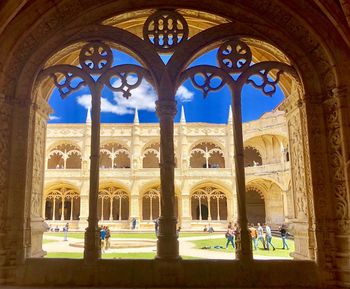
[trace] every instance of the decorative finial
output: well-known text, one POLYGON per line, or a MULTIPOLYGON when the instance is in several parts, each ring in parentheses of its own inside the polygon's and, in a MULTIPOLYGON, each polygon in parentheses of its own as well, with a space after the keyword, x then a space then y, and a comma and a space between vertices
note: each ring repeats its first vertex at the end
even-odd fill
POLYGON ((185 113, 184 110, 184 106, 182 106, 181 109, 180 123, 186 123, 185 113))
POLYGON ((233 121, 232 108, 230 104, 229 107, 228 120, 228 124, 232 124, 233 121))
POLYGON ((87 111, 86 122, 87 123, 91 123, 91 108, 89 107, 87 111))
POLYGON ((139 124, 139 121, 138 110, 139 109, 135 108, 134 123, 135 124, 139 124))

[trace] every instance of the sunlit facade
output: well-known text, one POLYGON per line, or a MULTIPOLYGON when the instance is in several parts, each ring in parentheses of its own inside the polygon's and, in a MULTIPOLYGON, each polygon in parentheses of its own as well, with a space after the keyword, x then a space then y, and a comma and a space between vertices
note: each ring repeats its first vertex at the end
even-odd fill
MULTIPOLYGON (((232 121, 232 116, 228 115, 228 124, 186 123, 184 109, 182 109, 180 122, 175 125, 175 209, 178 223, 183 229, 200 230, 209 223, 216 229, 224 229, 228 222, 235 222, 237 218, 237 199, 234 179, 232 121)), ((115 229, 130 229, 130 219, 137 218, 137 229, 151 229, 154 225, 154 220, 160 216, 160 187, 159 164, 160 160, 159 137, 159 125, 155 123, 139 123, 136 111, 134 123, 126 124, 103 124, 101 128, 100 179, 98 202, 98 214, 100 223, 107 224, 115 229)), ((283 112, 276 110, 263 115, 260 119, 243 124, 245 155, 246 189, 248 221, 253 223, 262 222, 277 226, 293 218, 292 199, 290 195, 290 171, 288 151, 288 139, 285 116, 283 112)), ((85 124, 49 124, 47 131, 45 185, 42 210, 48 224, 60 227, 69 221, 71 228, 84 230, 87 225, 88 212, 90 139, 91 124, 89 115, 85 124)))

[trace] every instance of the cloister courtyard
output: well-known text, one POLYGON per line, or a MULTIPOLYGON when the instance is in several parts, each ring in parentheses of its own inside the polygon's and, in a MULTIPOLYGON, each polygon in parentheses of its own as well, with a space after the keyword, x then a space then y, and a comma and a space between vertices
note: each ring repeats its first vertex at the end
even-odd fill
MULTIPOLYGON (((224 231, 214 233, 187 231, 189 232, 180 232, 179 237, 180 256, 184 259, 223 259, 231 260, 235 258, 235 251, 230 244, 226 250, 226 240, 224 231)), ((145 231, 141 232, 129 231, 120 231, 111 233, 111 247, 102 254, 102 259, 117 259, 121 258, 130 259, 153 259, 156 255, 156 234, 152 231, 145 231)), ((68 241, 64 241, 64 232, 45 232, 43 239, 43 248, 47 253, 46 258, 83 258, 84 232, 68 232, 68 241)), ((282 250, 282 242, 279 236, 273 237, 272 243, 276 248, 276 250, 264 250, 260 242, 257 250, 253 250, 254 259, 292 259, 291 254, 294 250, 294 240, 287 240, 289 250, 282 250)))

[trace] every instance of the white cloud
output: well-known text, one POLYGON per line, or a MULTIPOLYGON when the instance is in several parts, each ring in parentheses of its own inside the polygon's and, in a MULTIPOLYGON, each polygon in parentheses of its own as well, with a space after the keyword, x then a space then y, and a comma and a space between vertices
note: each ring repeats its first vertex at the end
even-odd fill
POLYGON ((49 115, 49 120, 57 120, 61 119, 61 117, 53 115, 49 115))
MULTIPOLYGON (((157 99, 157 96, 152 86, 146 81, 142 81, 140 85, 136 88, 131 91, 131 96, 127 99, 123 96, 121 92, 117 92, 113 93, 113 102, 104 97, 101 98, 101 111, 113 113, 118 115, 133 114, 135 109, 142 110, 151 111, 155 111, 155 103, 157 99)), ((194 94, 185 87, 181 85, 178 90, 176 95, 180 101, 184 102, 189 101, 193 99, 194 94)), ((91 94, 85 94, 78 97, 77 100, 78 104, 82 106, 86 109, 91 108, 91 94)), ((119 83, 116 82, 114 86, 117 87, 119 83)))
POLYGON ((178 89, 176 93, 176 97, 182 102, 188 102, 192 101, 193 97, 194 97, 194 93, 188 90, 185 86, 181 85, 178 89))

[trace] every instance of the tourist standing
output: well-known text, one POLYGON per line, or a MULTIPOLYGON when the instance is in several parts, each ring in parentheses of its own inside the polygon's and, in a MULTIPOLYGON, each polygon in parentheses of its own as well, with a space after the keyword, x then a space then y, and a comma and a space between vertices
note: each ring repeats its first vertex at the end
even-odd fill
POLYGON ((110 230, 108 226, 106 226, 105 229, 106 234, 105 237, 105 242, 106 244, 105 245, 107 251, 110 247, 110 240, 111 234, 110 230))
POLYGON ((275 248, 273 244, 272 243, 272 234, 271 229, 266 223, 265 227, 266 235, 267 250, 269 250, 269 246, 271 245, 273 249, 274 252, 275 248))
POLYGON ((253 223, 251 223, 249 229, 250 233, 254 250, 257 250, 258 245, 258 241, 257 237, 258 239, 257 229, 255 228, 253 223))
POLYGON ((69 223, 65 223, 67 224, 63 227, 64 237, 64 241, 68 241, 68 237, 69 223))
POLYGON ((131 219, 133 220, 131 222, 132 226, 132 230, 135 230, 136 229, 137 221, 135 217, 131 219))
POLYGON ((263 228, 260 223, 257 223, 258 226, 257 231, 257 241, 260 241, 262 243, 264 251, 266 249, 264 237, 264 232, 263 228))
POLYGON ((101 252, 104 253, 105 253, 105 242, 106 232, 104 227, 101 227, 100 234, 101 248, 101 252))
POLYGON ((282 225, 279 229, 282 241, 283 248, 281 249, 285 249, 289 250, 289 248, 286 240, 287 238, 288 233, 287 232, 286 228, 284 224, 282 224, 282 225))
POLYGON ((233 248, 235 248, 234 239, 234 231, 232 227, 232 226, 229 225, 227 230, 225 234, 225 236, 227 240, 226 245, 226 250, 231 242, 233 248))
POLYGON ((158 236, 159 230, 159 218, 158 218, 154 220, 155 228, 155 232, 156 236, 158 236))

